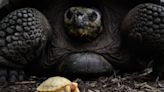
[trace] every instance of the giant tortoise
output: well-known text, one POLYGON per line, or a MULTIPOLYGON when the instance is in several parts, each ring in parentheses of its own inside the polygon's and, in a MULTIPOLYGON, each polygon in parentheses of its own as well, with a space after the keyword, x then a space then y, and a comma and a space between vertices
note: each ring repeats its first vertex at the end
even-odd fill
POLYGON ((94 76, 111 75, 114 70, 127 71, 134 71, 141 70, 148 66, 152 62, 150 66, 152 66, 154 74, 162 79, 164 76, 164 8, 162 5, 160 0, 9 0, 9 3, 0 9, 0 62, 0 81, 15 81, 23 79, 24 72, 28 74, 32 74, 44 76, 47 75, 60 75, 85 77, 86 76, 94 76))

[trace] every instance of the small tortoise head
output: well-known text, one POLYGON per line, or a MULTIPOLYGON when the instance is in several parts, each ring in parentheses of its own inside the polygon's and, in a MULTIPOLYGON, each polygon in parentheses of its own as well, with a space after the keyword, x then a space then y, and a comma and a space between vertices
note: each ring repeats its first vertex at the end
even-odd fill
POLYGON ((102 30, 101 14, 100 13, 98 10, 89 8, 81 7, 73 7, 69 8, 65 13, 64 16, 64 20, 65 26, 67 30, 68 35, 76 39, 79 39, 85 41, 90 41, 94 39, 99 35, 102 30))

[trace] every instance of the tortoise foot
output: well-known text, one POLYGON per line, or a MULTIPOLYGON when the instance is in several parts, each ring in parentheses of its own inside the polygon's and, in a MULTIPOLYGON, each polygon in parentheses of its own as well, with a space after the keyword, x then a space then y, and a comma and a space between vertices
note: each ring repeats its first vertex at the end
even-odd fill
POLYGON ((23 81, 25 77, 25 74, 23 70, 7 69, 0 69, 0 83, 12 82, 23 81))

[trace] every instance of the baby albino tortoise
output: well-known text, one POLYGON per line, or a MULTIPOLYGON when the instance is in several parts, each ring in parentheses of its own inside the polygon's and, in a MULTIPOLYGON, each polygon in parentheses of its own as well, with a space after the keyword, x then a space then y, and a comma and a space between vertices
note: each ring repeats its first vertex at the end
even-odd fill
POLYGON ((57 77, 52 77, 46 80, 41 84, 37 87, 37 91, 35 92, 80 92, 78 88, 78 84, 74 82, 72 82, 67 79, 63 77, 55 76, 57 77))

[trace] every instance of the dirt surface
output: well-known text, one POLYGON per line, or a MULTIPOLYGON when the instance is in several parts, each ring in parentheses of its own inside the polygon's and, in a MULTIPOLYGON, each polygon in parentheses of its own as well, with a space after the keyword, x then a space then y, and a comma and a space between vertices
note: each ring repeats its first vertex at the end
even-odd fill
MULTIPOLYGON (((75 80, 73 81, 77 81, 79 84, 79 88, 81 92, 164 92, 164 80, 159 81, 157 77, 156 80, 154 80, 149 76, 152 71, 151 69, 147 69, 141 72, 138 72, 130 74, 116 75, 114 75, 110 77, 106 77, 104 76, 97 78, 87 80, 83 80, 78 78, 75 80)), ((27 81, 11 83, 4 83, 0 88, 0 92, 34 92, 36 91, 36 87, 44 80, 47 78, 36 78, 35 76, 31 76, 31 78, 27 81)))

